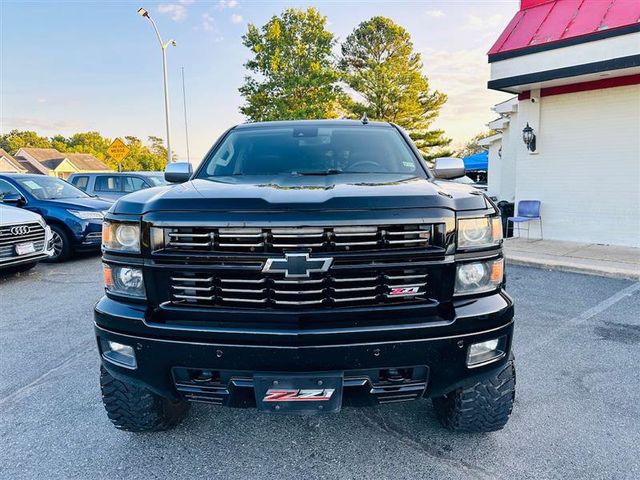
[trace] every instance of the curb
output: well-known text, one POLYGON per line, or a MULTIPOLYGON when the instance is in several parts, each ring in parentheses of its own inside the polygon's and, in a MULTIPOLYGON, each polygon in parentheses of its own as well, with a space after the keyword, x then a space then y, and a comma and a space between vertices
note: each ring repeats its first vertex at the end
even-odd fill
POLYGON ((560 271, 598 276, 636 281, 640 281, 640 272, 637 273, 630 269, 606 269, 577 265, 559 261, 547 260, 543 261, 525 258, 516 258, 505 255, 507 264, 531 267, 555 271, 560 271))

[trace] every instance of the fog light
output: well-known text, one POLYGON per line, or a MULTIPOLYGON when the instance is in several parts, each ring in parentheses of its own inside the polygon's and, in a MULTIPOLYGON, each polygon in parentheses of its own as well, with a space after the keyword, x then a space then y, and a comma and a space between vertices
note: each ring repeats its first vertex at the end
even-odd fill
POLYGON ((133 369, 137 368, 137 363, 134 349, 130 346, 109 340, 103 343, 103 357, 110 362, 120 366, 133 369))
POLYGON ((467 357, 467 367, 476 367, 484 365, 500 359, 505 355, 506 347, 506 336, 504 336, 499 338, 472 344, 469 347, 467 357))

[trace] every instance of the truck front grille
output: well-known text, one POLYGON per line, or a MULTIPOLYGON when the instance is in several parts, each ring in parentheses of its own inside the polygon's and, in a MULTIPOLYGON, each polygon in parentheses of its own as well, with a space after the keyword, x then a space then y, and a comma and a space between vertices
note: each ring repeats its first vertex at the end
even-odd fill
POLYGON ((16 249, 16 245, 24 243, 33 243, 36 252, 40 252, 44 249, 45 235, 45 230, 38 222, 33 223, 12 225, 5 225, 0 227, 0 262, 9 260, 17 257, 16 249))
POLYGON ((377 251, 420 248, 430 246, 433 235, 433 225, 423 224, 398 224, 379 226, 311 227, 263 228, 240 227, 224 228, 198 227, 176 227, 163 229, 163 250, 177 252, 269 253, 277 253, 302 249, 309 252, 377 251))
POLYGON ((347 307, 386 304, 411 303, 427 301, 429 293, 429 276, 423 267, 407 266, 407 267, 383 269, 332 269, 325 273, 311 274, 309 278, 293 279, 287 278, 283 275, 264 273, 259 270, 225 271, 220 273, 197 271, 187 271, 170 275, 171 302, 178 305, 259 308, 271 307, 276 308, 298 308, 347 307))

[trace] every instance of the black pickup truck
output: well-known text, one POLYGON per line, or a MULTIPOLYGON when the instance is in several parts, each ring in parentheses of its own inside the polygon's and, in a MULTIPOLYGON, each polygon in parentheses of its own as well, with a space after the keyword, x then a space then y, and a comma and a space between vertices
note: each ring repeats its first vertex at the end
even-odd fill
POLYGON ((446 180, 465 174, 458 159, 445 159, 431 172, 407 134, 393 124, 363 121, 327 120, 244 124, 230 129, 216 142, 194 173, 188 164, 169 164, 165 173, 168 181, 180 184, 143 190, 118 199, 106 215, 103 230, 103 268, 106 293, 95 306, 95 328, 101 360, 102 397, 109 417, 117 428, 132 431, 153 431, 174 427, 186 414, 191 401, 236 407, 254 407, 269 413, 335 413, 345 406, 365 406, 430 398, 444 426, 460 431, 494 431, 506 425, 515 397, 515 372, 512 352, 513 302, 504 289, 501 221, 497 207, 479 190, 446 180))

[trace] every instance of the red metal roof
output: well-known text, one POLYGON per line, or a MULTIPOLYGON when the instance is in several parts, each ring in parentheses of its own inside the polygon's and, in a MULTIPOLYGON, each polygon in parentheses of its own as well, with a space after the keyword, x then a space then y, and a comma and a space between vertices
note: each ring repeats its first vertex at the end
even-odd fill
POLYGON ((522 0, 521 9, 512 19, 488 53, 491 55, 569 39, 607 30, 637 24, 640 20, 640 0, 522 0))

